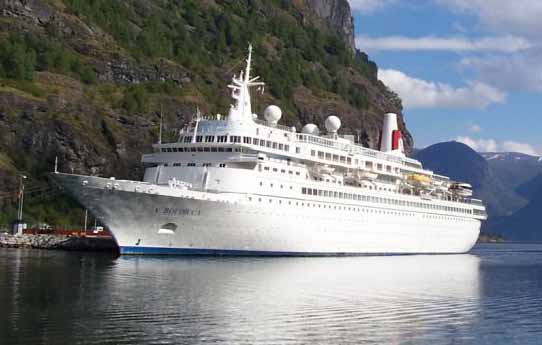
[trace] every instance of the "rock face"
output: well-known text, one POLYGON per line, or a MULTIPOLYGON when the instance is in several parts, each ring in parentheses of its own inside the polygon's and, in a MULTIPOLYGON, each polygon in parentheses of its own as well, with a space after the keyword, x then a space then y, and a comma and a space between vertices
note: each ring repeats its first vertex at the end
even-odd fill
POLYGON ((355 44, 354 26, 350 6, 347 0, 306 0, 307 5, 319 16, 327 21, 334 28, 343 35, 346 40, 353 51, 356 49, 355 44))
MULTIPOLYGON (((0 0, 0 45, 11 40, 35 59, 33 80, 17 80, 7 75, 0 67, 0 185, 16 197, 15 171, 21 171, 45 185, 44 173, 52 170, 57 156, 60 171, 124 178, 141 179, 143 171, 139 156, 150 151, 158 136, 160 113, 164 113, 164 140, 175 140, 177 130, 190 120, 197 106, 205 113, 226 113, 231 101, 226 86, 234 72, 238 72, 249 41, 256 47, 256 72, 268 85, 265 95, 253 95, 255 109, 259 114, 267 104, 278 104, 284 111, 283 124, 300 128, 310 121, 323 127, 323 120, 331 114, 340 116, 343 123, 342 134, 354 134, 364 146, 376 148, 384 113, 397 112, 407 151, 412 148, 412 139, 403 120, 400 100, 377 79, 377 65, 354 48, 354 29, 348 0, 255 1, 231 0, 164 2, 145 0, 130 1, 30 0, 0 0)), ((0 199, 0 217, 8 206, 4 199, 0 199)))

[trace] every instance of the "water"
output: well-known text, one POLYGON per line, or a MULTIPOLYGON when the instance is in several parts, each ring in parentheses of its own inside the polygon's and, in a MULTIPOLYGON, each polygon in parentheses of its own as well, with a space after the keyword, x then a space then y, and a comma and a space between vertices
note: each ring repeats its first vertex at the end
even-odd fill
POLYGON ((320 258, 199 258, 115 257, 51 251, 0 249, 0 344, 324 344, 540 344, 542 340, 542 245, 525 245, 507 244, 479 246, 469 255, 320 258))

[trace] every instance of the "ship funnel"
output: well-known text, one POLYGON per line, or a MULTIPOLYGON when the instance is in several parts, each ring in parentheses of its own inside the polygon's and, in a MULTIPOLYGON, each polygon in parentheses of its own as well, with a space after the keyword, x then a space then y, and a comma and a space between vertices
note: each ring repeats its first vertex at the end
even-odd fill
POLYGON ((394 153, 400 155, 404 155, 403 141, 400 130, 398 128, 397 115, 393 113, 387 113, 384 117, 384 121, 381 135, 380 140, 380 151, 391 153, 394 153))

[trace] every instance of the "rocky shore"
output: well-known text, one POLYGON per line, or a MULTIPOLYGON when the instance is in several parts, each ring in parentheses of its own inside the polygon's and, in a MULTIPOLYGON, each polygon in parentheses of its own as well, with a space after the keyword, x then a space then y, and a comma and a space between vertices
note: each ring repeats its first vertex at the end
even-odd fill
POLYGON ((0 248, 26 248, 49 249, 65 250, 84 251, 98 251, 115 252, 118 250, 115 242, 112 238, 106 237, 80 237, 76 236, 48 235, 43 234, 37 235, 20 235, 0 234, 0 248))

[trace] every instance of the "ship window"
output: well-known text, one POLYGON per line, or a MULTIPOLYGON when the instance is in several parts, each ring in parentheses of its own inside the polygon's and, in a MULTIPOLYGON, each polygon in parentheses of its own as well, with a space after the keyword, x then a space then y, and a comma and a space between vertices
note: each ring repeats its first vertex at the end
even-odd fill
POLYGON ((219 167, 224 168, 226 167, 226 164, 225 163, 221 163, 220 165, 219 163, 219 167))
POLYGON ((225 151, 228 152, 232 152, 233 151, 232 148, 226 148, 225 151))
POLYGON ((289 145, 285 145, 284 148, 285 151, 289 151, 289 145))
POLYGON ((211 152, 217 152, 218 151, 216 147, 212 147, 211 150, 211 152))
POLYGON ((165 149, 168 151, 166 152, 172 152, 172 149, 170 148, 165 149))
POLYGON ((272 146, 273 149, 277 149, 278 144, 275 142, 274 143, 273 141, 272 146))
POLYGON ((383 165, 381 164, 377 164, 377 170, 382 170, 383 169, 383 165))
POLYGON ((302 194, 306 194, 307 192, 307 188, 303 187, 302 188, 302 194))
POLYGON ((265 140, 261 139, 263 140, 260 140, 260 146, 264 147, 265 145, 265 140))
POLYGON ((348 165, 352 164, 352 159, 349 157, 347 157, 347 164, 350 164, 348 165))
POLYGON ((338 160, 339 162, 339 156, 334 154, 333 157, 333 161, 337 162, 338 160))
POLYGON ((326 151, 325 155, 325 159, 327 160, 331 160, 332 156, 331 153, 327 153, 326 151))
POLYGON ((311 156, 315 156, 316 155, 316 151, 315 150, 311 150, 311 156))
POLYGON ((211 167, 211 163, 203 163, 202 166, 205 167, 211 167))
POLYGON ((288 171, 288 172, 291 176, 293 173, 292 171, 288 171))
POLYGON ((271 148, 272 146, 272 142, 270 141, 266 141, 266 146, 267 148, 271 148))
POLYGON ((251 137, 243 137, 243 143, 247 144, 251 144, 251 139, 252 141, 251 137))
POLYGON ((284 148, 284 146, 281 142, 278 147, 280 149, 278 150, 283 150, 284 148))
POLYGON ((206 136, 205 138, 205 142, 214 142, 215 138, 214 136, 206 136))
POLYGON ((296 175, 299 176, 300 174, 300 172, 296 171, 296 175))
POLYGON ((191 137, 187 136, 185 136, 184 139, 184 143, 190 143, 191 141, 191 137))
POLYGON ((210 152, 210 148, 209 147, 205 147, 204 150, 204 152, 210 152))
POLYGON ((373 163, 368 161, 365 162, 365 167, 368 169, 373 169, 373 163))
POLYGON ((287 172, 283 169, 281 169, 281 173, 285 173, 287 172))
POLYGON ((340 156, 340 163, 345 163, 345 157, 344 156, 340 156))
POLYGON ((203 136, 199 135, 200 136, 196 136, 196 142, 198 142, 198 143, 203 141, 203 136))
POLYGON ((301 151, 300 147, 296 147, 296 152, 298 155, 301 151))
POLYGON ((187 166, 191 167, 195 167, 197 165, 194 163, 188 163, 187 166))
POLYGON ((191 147, 190 150, 192 152, 196 152, 196 148, 195 147, 191 147))
POLYGON ((218 150, 218 152, 223 152, 226 150, 222 147, 219 147, 218 150))
POLYGON ((198 147, 197 150, 199 152, 203 152, 203 148, 202 147, 198 147))
POLYGON ((265 172, 266 171, 269 171, 270 169, 270 168, 266 166, 267 167, 264 167, 265 172))
POLYGON ((318 158, 320 159, 324 159, 324 152, 320 151, 318 151, 318 158))

